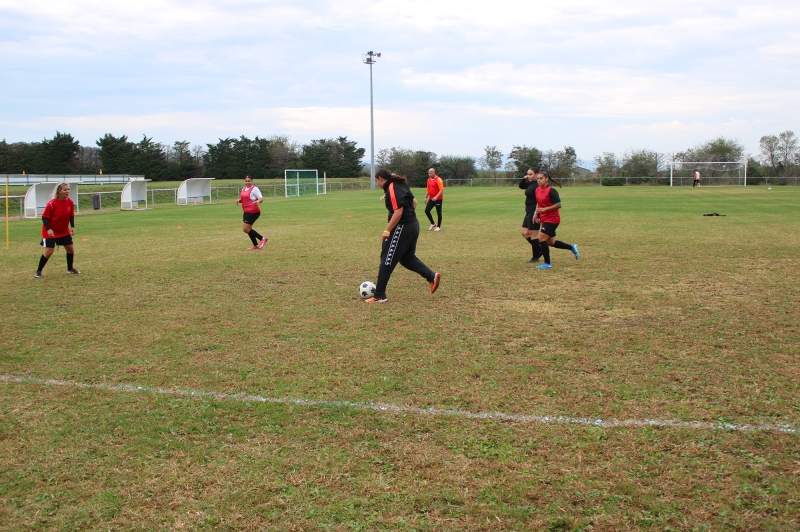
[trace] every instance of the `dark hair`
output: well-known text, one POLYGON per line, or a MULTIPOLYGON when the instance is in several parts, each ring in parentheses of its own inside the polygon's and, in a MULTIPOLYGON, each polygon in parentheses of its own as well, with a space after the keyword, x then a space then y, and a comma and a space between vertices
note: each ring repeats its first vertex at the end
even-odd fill
POLYGON ((533 171, 534 174, 536 174, 540 173, 540 169, 537 167, 531 167, 527 170, 529 170, 533 171))
POLYGON ((402 184, 407 184, 407 177, 393 172, 387 169, 383 168, 378 170, 376 174, 376 179, 378 177, 387 181, 393 181, 398 182, 402 184))
POLYGON ((545 171, 538 172, 547 177, 549 181, 555 184, 556 185, 560 188, 562 188, 562 186, 551 176, 549 172, 545 171))
POLYGON ((244 179, 245 179, 245 180, 249 178, 249 179, 253 180, 252 179, 250 175, 246 175, 244 179))

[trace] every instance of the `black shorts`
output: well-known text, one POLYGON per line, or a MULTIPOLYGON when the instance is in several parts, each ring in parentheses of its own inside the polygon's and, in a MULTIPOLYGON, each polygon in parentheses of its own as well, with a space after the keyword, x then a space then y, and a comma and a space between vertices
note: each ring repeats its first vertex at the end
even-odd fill
POLYGON ((42 246, 48 248, 55 248, 56 245, 63 246, 72 245, 73 241, 72 236, 68 235, 63 237, 55 238, 49 238, 43 239, 42 246))
POLYGON ((542 222, 541 227, 541 232, 551 237, 556 237, 556 229, 559 224, 555 223, 542 222))
POLYGON ((259 218, 261 213, 260 212, 256 212, 254 213, 243 213, 243 223, 251 225, 253 225, 258 218, 259 218))
POLYGON ((526 212, 526 214, 521 227, 531 230, 540 230, 540 224, 533 221, 535 213, 535 210, 530 212, 526 212))

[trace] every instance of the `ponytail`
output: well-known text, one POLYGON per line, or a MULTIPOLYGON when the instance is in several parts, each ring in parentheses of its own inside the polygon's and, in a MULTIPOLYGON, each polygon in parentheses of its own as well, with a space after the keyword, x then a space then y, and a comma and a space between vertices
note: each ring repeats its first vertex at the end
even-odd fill
POLYGON ((562 188, 561 184, 556 181, 550 174, 548 171, 542 171, 541 174, 546 176, 548 179, 548 181, 553 183, 559 187, 560 188, 562 188))
POLYGON ((397 182, 401 184, 407 184, 408 181, 406 176, 401 175, 384 168, 378 170, 375 176, 388 181, 392 181, 397 182))

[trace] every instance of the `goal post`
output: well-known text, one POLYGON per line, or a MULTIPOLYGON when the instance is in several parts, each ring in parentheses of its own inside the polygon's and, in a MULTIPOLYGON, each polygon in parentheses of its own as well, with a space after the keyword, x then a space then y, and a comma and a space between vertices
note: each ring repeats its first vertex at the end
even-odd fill
POLYGON ((700 172, 701 183, 707 185, 747 185, 747 164, 745 160, 739 161, 674 161, 670 163, 670 186, 684 186, 692 184, 695 169, 700 172))
POLYGON ((321 180, 319 176, 318 170, 300 169, 287 169, 285 172, 285 197, 298 197, 304 195, 322 195, 327 193, 326 173, 324 172, 321 180))

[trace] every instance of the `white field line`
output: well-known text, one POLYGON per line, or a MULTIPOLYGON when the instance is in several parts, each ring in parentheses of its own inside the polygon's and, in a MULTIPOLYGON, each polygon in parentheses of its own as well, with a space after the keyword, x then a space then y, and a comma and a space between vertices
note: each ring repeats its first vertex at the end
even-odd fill
POLYGON ((221 401, 280 404, 310 407, 341 408, 423 416, 449 416, 470 419, 483 419, 531 424, 555 424, 578 425, 606 428, 626 428, 659 427, 694 430, 716 430, 742 432, 767 432, 797 434, 798 427, 787 424, 754 424, 718 423, 695 421, 685 421, 662 419, 622 419, 575 418, 564 416, 541 416, 521 414, 508 414, 500 412, 472 412, 463 410, 413 407, 371 402, 333 401, 283 397, 276 398, 240 393, 235 394, 186 389, 178 389, 121 384, 89 383, 0 375, 0 382, 102 390, 116 392, 130 392, 156 394, 184 397, 210 398, 221 401))
MULTIPOLYGON (((101 257, 90 260, 82 260, 79 264, 89 264, 114 259, 150 253, 187 247, 187 242, 183 241, 173 245, 134 251, 120 254, 101 257)), ((199 239, 188 242, 188 245, 193 246, 208 243, 239 238, 244 234, 239 231, 219 237, 199 239)), ((287 226, 281 226, 269 229, 271 233, 303 227, 332 222, 335 220, 330 219, 302 224, 287 226)), ((30 270, 25 271, 7 272, 0 274, 0 277, 6 277, 16 275, 21 275, 29 272, 30 270)), ((266 229, 262 230, 266 233, 266 229)))

